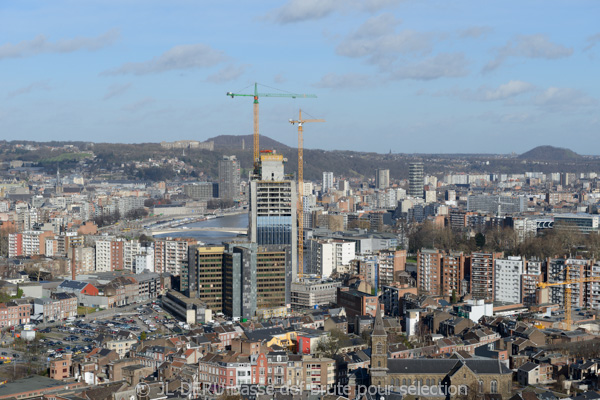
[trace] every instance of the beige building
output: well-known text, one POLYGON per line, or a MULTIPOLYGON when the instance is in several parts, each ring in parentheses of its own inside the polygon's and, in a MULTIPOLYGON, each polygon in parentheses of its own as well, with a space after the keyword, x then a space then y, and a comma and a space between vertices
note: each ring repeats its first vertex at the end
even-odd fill
POLYGON ((105 347, 110 350, 114 350, 119 356, 121 358, 125 357, 133 345, 137 343, 137 339, 128 339, 124 340, 113 340, 106 342, 105 347))
POLYGON ((308 358, 303 360, 303 367, 302 365, 303 372, 304 384, 303 390, 308 390, 314 392, 327 392, 329 388, 333 387, 335 383, 335 360, 328 358, 308 358))

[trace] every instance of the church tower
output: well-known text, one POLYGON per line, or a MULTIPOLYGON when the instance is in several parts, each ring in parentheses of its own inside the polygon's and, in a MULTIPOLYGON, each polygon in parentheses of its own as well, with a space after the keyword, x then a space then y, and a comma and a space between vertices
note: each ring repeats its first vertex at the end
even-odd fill
POLYGON ((387 386, 387 376, 388 370, 387 365, 388 355, 387 334, 384 328, 380 305, 378 301, 377 305, 376 316, 374 324, 374 328, 371 337, 371 366, 370 370, 371 374, 371 385, 382 387, 387 386))

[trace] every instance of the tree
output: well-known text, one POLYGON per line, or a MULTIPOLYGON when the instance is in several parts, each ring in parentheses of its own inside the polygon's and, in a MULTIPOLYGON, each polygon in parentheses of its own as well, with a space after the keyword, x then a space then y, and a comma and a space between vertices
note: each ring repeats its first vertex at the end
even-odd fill
POLYGON ((452 290, 451 302, 452 304, 456 304, 458 301, 457 294, 455 289, 452 290))
POLYGON ((144 330, 143 332, 141 332, 140 336, 140 340, 144 341, 145 340, 147 339, 147 334, 144 330))
POLYGON ((346 340, 348 340, 348 336, 344 334, 341 330, 337 329, 332 329, 326 337, 321 338, 317 346, 317 352, 329 358, 335 357, 338 353, 341 347, 342 343, 346 340))
POLYGON ((482 248, 485 246, 486 242, 486 236, 481 233, 477 233, 475 236, 475 243, 477 247, 481 249, 482 248))

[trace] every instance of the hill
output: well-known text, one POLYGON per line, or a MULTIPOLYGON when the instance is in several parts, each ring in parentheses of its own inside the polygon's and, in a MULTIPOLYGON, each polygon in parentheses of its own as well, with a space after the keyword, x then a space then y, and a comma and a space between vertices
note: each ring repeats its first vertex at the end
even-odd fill
POLYGON ((532 149, 527 152, 522 154, 518 157, 519 159, 530 160, 553 161, 570 161, 579 160, 583 158, 582 156, 576 153, 569 149, 550 146, 539 146, 532 149))
MULTIPOLYGON (((213 141, 216 149, 252 149, 253 143, 253 135, 220 135, 206 140, 209 141, 213 141)), ((260 139, 260 149, 274 149, 276 150, 289 149, 289 146, 261 134, 260 139)))

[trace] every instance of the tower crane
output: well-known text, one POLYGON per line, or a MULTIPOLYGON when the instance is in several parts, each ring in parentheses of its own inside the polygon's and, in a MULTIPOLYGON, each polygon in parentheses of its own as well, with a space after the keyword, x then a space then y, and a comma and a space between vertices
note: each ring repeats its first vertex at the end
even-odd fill
POLYGON ((571 279, 569 269, 569 265, 565 263, 565 280, 561 282, 556 282, 552 283, 544 282, 537 284, 538 288, 542 289, 546 289, 550 287, 564 286, 564 291, 563 302, 565 313, 564 325, 566 325, 565 330, 571 330, 573 321, 572 320, 572 309, 571 300, 572 286, 570 285, 576 284, 580 284, 594 282, 600 282, 600 277, 589 277, 577 279, 571 279))
POLYGON ((298 201, 297 205, 298 221, 298 264, 299 272, 298 276, 300 280, 303 275, 303 124, 310 122, 325 122, 325 119, 302 119, 302 110, 299 110, 299 116, 298 120, 289 119, 290 124, 298 124, 298 201))
POLYGON ((225 93, 232 98, 236 97, 234 96, 254 97, 254 112, 253 110, 254 118, 253 145, 253 160, 255 168, 256 169, 259 159, 259 100, 258 102, 259 97, 277 97, 300 98, 316 98, 317 96, 313 94, 278 93, 258 93, 257 83, 254 84, 254 94, 245 94, 229 92, 225 93))

